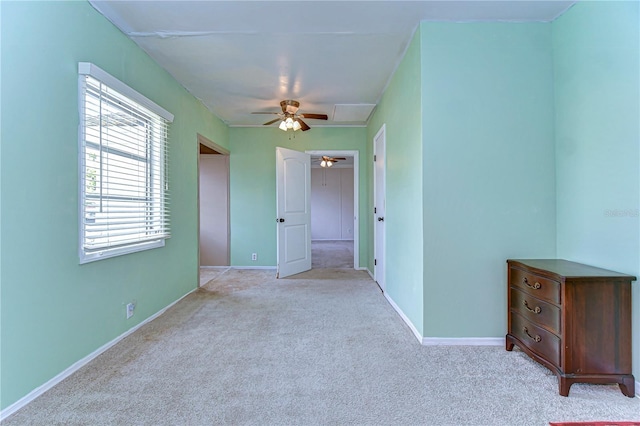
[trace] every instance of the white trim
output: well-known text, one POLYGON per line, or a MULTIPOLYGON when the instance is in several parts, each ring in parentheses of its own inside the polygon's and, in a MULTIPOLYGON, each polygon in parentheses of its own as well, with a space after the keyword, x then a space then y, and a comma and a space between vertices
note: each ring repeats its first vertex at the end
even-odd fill
POLYGON ((79 370, 107 350, 115 345, 123 339, 166 312, 170 308, 199 288, 195 288, 178 299, 160 310, 140 323, 128 330, 111 341, 102 346, 83 358, 77 361, 61 372, 17 401, 10 405, 0 412, 0 421, 4 420, 27 405, 38 397, 58 384, 79 370))
MULTIPOLYGON (((224 156, 229 157, 230 151, 216 144, 198 132, 196 140, 196 149, 198 153, 197 158, 197 200, 196 204, 197 210, 197 239, 198 277, 198 287, 200 287, 205 283, 200 283, 200 268, 229 268, 231 266, 221 266, 217 267, 211 266, 204 266, 200 264, 200 241, 201 237, 200 196, 200 175, 201 171, 200 162, 201 158, 200 149, 201 144, 219 153, 224 156)), ((226 163, 227 169, 227 186, 226 190, 227 214, 227 219, 226 228, 227 232, 226 261, 230 265, 230 243, 231 239, 230 230, 230 168, 229 159, 228 157, 226 163)))
POLYGON ((244 270, 253 270, 251 269, 260 270, 271 270, 269 269, 277 270, 276 266, 230 266, 229 269, 244 270))
POLYGON ((375 281, 373 274, 367 267, 360 267, 355 269, 362 271, 366 271, 369 275, 371 278, 371 279, 375 281))
POLYGON ((346 157, 353 157, 354 161, 353 167, 354 193, 354 205, 353 209, 354 217, 354 231, 353 235, 354 247, 354 269, 358 270, 360 267, 359 257, 360 249, 360 234, 359 230, 360 226, 359 195, 360 178, 359 171, 359 150, 306 150, 305 153, 312 155, 327 155, 333 157, 341 156, 346 157))
POLYGON ((382 147, 384 152, 382 154, 382 177, 383 181, 382 196, 384 203, 382 214, 386 216, 386 124, 384 122, 374 137, 372 141, 373 158, 370 159, 373 161, 373 203, 374 211, 370 211, 369 214, 373 215, 372 219, 373 227, 373 251, 374 263, 373 270, 374 279, 384 292, 386 285, 386 280, 385 276, 386 270, 386 226, 384 226, 383 232, 381 238, 381 247, 378 247, 378 227, 376 219, 378 217, 380 206, 377 205, 377 198, 378 194, 377 181, 378 179, 375 159, 377 154, 376 151, 376 141, 380 135, 382 138, 382 147), (377 267, 378 258, 381 259, 382 276, 380 282, 376 277, 380 268, 377 267))
POLYGON ((423 339, 422 335, 419 332, 414 325, 395 302, 391 298, 385 291, 383 294, 386 299, 398 314, 411 330, 420 343, 422 343, 423 339))
POLYGON ((221 269, 219 270, 226 269, 230 269, 230 266, 206 266, 202 265, 198 267, 202 269, 216 269, 214 270, 221 269))
POLYGON ((78 62, 78 73, 82 75, 89 75, 104 83, 108 86, 125 96, 133 100, 147 108, 153 112, 161 116, 166 120, 170 122, 174 121, 174 115, 143 95, 111 75, 94 64, 87 62, 78 62))
MULTIPOLYGON (((79 246, 79 264, 81 265, 101 260, 128 254, 164 247, 166 237, 158 240, 147 241, 137 244, 128 245, 117 248, 105 248, 104 251, 90 253, 86 253, 83 248, 84 240, 84 232, 81 230, 79 234, 81 240, 79 246)), ((80 218, 84 217, 82 211, 79 216, 80 218)), ((82 209, 82 204, 80 204, 79 208, 82 209)))
MULTIPOLYGON (((366 128, 368 124, 314 124, 313 127, 316 128, 324 127, 325 128, 366 128)), ((278 129, 278 127, 265 126, 262 124, 229 124, 225 122, 230 128, 267 128, 278 129)))
POLYGON ((448 338, 434 337, 422 337, 422 345, 427 346, 463 346, 461 345, 469 346, 505 346, 505 338, 497 337, 480 337, 460 338, 446 337, 448 338))

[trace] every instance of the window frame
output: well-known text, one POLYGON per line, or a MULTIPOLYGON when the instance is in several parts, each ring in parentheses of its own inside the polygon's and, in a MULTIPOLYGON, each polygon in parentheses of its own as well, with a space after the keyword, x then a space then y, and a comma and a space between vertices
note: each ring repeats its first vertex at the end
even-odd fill
MULTIPOLYGON (((86 77, 89 76, 103 84, 128 100, 138 104, 143 108, 165 120, 167 125, 173 121, 175 116, 127 85, 95 65, 87 62, 78 62, 78 103, 79 111, 78 150, 79 194, 78 211, 79 241, 79 260, 81 264, 122 255, 165 246, 165 240, 170 237, 170 227, 167 223, 165 232, 156 239, 127 243, 120 245, 111 245, 99 250, 87 250, 85 246, 85 215, 86 189, 87 181, 85 177, 86 159, 86 148, 95 143, 85 141, 85 99, 87 91, 86 77)), ((160 183, 163 187, 160 194, 161 200, 162 214, 169 215, 168 208, 168 170, 166 166, 166 158, 162 158, 159 168, 160 183)), ((168 156, 168 135, 159 142, 164 145, 160 147, 160 156, 168 156)), ((149 174, 145 183, 145 191, 153 185, 148 179, 153 177, 149 174)), ((146 167, 157 167, 152 164, 153 158, 147 157, 146 167)), ((150 136, 146 135, 147 144, 155 143, 149 140, 150 136)), ((142 109, 135 113, 145 113, 142 109)), ((109 201, 109 197, 99 196, 109 201)), ((109 152, 109 147, 103 152, 109 152)), ((123 157, 127 157, 120 154, 115 154, 123 157)))

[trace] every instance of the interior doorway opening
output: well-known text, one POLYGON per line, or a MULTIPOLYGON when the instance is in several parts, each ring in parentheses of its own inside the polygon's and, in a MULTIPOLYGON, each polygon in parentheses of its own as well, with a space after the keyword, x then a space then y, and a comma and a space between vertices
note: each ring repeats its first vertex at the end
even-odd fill
POLYGON ((315 150, 306 152, 311 155, 311 228, 312 250, 312 268, 340 268, 359 269, 359 242, 358 197, 359 179, 358 168, 359 162, 358 151, 334 150, 315 150))
POLYGON ((229 181, 229 151, 199 134, 197 138, 198 148, 198 267, 199 286, 203 285, 229 268, 230 260, 229 181))

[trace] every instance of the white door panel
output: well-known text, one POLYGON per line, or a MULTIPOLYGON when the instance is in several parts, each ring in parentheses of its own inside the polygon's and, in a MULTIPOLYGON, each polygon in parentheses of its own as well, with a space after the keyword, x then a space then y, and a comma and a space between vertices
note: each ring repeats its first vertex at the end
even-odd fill
POLYGON ((374 139, 374 240, 374 276, 376 281, 382 290, 385 291, 385 216, 386 207, 385 186, 385 127, 384 124, 374 139))
POLYGON ((310 155, 305 153, 283 148, 276 147, 276 186, 277 208, 277 278, 282 278, 312 269, 311 268, 311 240, 310 225, 311 221, 310 208, 310 155))

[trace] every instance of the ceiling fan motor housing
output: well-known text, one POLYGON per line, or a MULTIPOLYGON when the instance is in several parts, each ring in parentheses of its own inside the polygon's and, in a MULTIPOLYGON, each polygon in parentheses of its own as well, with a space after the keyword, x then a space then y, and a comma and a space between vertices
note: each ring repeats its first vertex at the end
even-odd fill
POLYGON ((294 100, 284 100, 280 102, 280 103, 283 113, 288 114, 295 114, 299 108, 299 102, 294 100))

